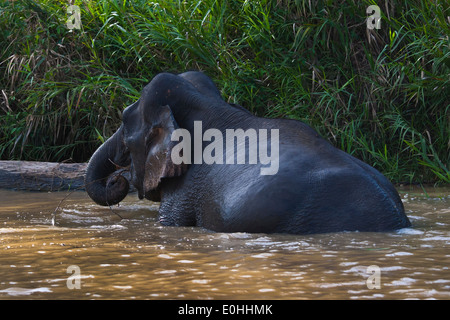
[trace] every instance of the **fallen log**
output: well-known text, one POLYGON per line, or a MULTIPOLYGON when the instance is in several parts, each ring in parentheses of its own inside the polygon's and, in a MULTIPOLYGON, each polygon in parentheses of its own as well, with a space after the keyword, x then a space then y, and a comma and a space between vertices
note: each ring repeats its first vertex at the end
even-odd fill
POLYGON ((51 191, 74 190, 84 190, 84 177, 87 165, 86 163, 61 163, 43 162, 21 161, 0 161, 0 188, 19 190, 36 191, 51 191))

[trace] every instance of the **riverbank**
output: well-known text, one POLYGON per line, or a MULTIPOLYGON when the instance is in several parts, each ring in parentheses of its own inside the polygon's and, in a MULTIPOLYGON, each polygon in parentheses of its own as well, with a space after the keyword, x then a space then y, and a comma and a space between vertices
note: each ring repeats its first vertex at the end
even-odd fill
POLYGON ((63 163, 43 162, 21 161, 0 161, 0 189, 11 189, 25 191, 52 191, 75 190, 84 190, 84 177, 87 165, 84 163, 63 163))

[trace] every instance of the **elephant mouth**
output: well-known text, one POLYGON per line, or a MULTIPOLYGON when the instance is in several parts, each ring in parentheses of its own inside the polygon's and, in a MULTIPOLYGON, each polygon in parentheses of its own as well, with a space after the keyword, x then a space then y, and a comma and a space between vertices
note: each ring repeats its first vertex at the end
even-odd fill
POLYGON ((146 198, 145 195, 146 194, 142 186, 142 184, 140 187, 136 187, 138 193, 138 197, 140 200, 144 200, 142 199, 146 198))
POLYGON ((142 200, 145 198, 149 199, 149 195, 154 188, 150 186, 145 182, 149 180, 149 175, 151 175, 151 170, 146 170, 147 166, 143 164, 141 165, 132 162, 130 169, 131 176, 130 178, 131 184, 135 187, 139 199, 142 200))
POLYGON ((134 162, 132 160, 130 168, 131 179, 130 180, 132 184, 136 189, 138 194, 138 197, 141 201, 145 196, 143 183, 143 179, 138 177, 142 177, 143 175, 141 170, 139 170, 139 174, 137 169, 136 171, 136 166, 134 162))
MULTIPOLYGON (((131 180, 132 184, 137 192, 138 197, 140 200, 147 199, 155 201, 155 197, 153 192, 154 190, 145 187, 145 183, 144 179, 140 179, 132 178, 131 180)), ((139 174, 139 175, 134 172, 133 174, 132 172, 132 176, 136 177, 139 176, 143 177, 145 175, 143 174, 139 174)))

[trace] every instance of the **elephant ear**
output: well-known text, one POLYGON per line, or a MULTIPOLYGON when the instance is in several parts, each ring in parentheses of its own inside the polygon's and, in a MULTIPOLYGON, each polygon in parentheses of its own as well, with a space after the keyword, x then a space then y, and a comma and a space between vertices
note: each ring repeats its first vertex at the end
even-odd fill
POLYGON ((186 172, 188 168, 187 164, 182 163, 178 165, 173 163, 171 157, 171 152, 176 142, 171 141, 171 135, 178 127, 169 106, 163 106, 153 127, 152 126, 152 131, 149 135, 146 142, 148 152, 145 165, 144 186, 145 193, 156 189, 158 186, 162 178, 167 178, 180 176, 186 172))

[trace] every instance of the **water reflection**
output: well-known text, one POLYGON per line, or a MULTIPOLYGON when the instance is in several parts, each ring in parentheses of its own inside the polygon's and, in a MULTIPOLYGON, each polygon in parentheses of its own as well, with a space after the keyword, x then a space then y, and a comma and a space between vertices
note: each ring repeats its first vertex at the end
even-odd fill
POLYGON ((420 298, 450 299, 450 249, 450 189, 428 189, 428 198, 417 189, 400 191, 414 227, 388 233, 337 233, 302 236, 237 233, 214 233, 200 228, 164 227, 157 222, 157 204, 138 200, 133 194, 113 210, 126 219, 121 219, 109 209, 94 205, 83 192, 71 194, 62 204, 53 227, 51 221, 52 213, 66 193, 26 193, 0 190, 0 299, 260 299, 399 299, 420 298), (367 280, 371 275, 367 268, 374 265, 380 268, 380 289, 368 289, 367 280), (80 268, 80 289, 68 289, 67 282, 73 274, 66 271, 72 264, 80 268))

